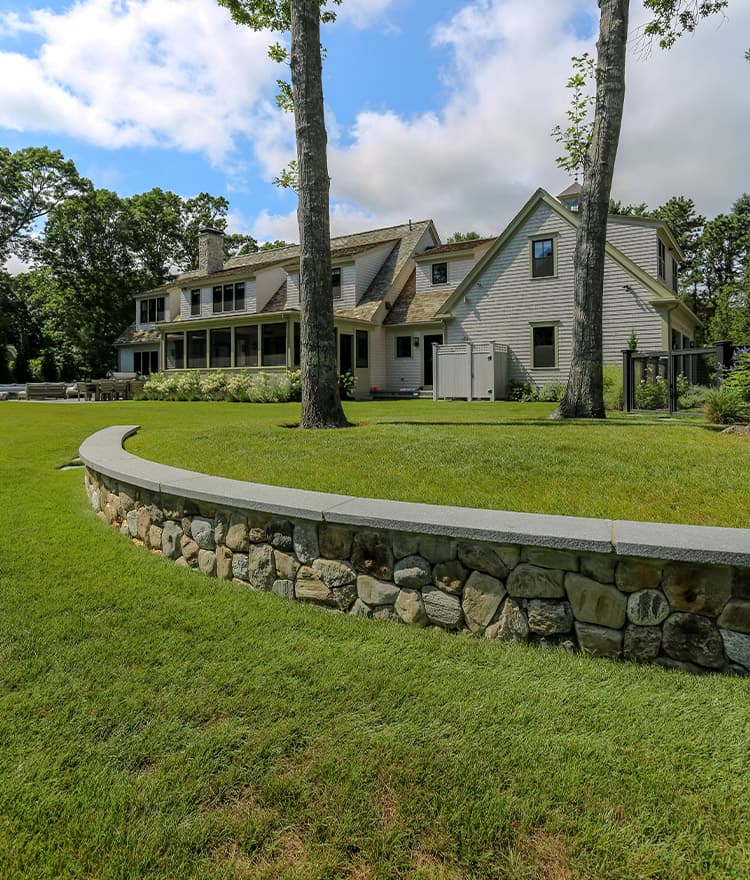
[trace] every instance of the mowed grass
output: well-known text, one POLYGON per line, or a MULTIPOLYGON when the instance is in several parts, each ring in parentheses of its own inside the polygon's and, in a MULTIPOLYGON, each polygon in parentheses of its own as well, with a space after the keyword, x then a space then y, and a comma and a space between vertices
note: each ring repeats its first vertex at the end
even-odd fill
POLYGON ((699 418, 668 420, 651 417, 612 415, 604 423, 549 421, 552 404, 481 403, 403 401, 383 403, 349 403, 345 409, 356 427, 345 431, 306 432, 285 427, 299 419, 299 405, 176 404, 131 409, 134 421, 143 423, 143 432, 128 442, 128 450, 153 460, 238 479, 368 497, 554 514, 739 527, 750 527, 750 438, 718 433, 699 418))
MULTIPOLYGON (((253 419, 273 438, 276 416, 287 419, 294 409, 122 404, 67 406, 0 403, 0 878, 20 878, 352 878, 424 878, 577 880, 581 878, 744 878, 750 876, 750 681, 716 676, 704 678, 354 619, 194 575, 129 544, 88 510, 80 470, 59 471, 87 434, 108 424, 139 423, 148 431, 196 436, 253 419)), ((320 444, 344 441, 308 439, 309 464, 320 444)), ((261 443, 251 450, 261 468, 261 443)))

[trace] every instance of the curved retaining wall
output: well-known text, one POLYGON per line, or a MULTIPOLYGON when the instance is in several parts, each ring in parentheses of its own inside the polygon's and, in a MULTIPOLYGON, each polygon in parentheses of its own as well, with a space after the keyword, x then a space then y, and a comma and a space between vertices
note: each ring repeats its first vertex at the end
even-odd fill
POLYGON ((342 496, 229 480, 150 462, 124 451, 123 444, 139 427, 117 425, 90 436, 81 447, 87 493, 97 515, 135 542, 188 568, 301 601, 309 601, 357 615, 455 631, 465 629, 487 638, 556 645, 597 655, 653 663, 694 672, 722 671, 750 675, 750 530, 683 526, 541 515, 418 504, 342 496))

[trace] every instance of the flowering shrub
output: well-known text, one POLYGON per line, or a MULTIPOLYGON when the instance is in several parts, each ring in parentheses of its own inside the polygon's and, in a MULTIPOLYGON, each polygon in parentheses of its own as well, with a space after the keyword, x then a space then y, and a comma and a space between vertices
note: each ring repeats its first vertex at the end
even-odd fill
POLYGON ((299 401, 301 397, 301 371, 291 371, 284 374, 210 372, 188 371, 184 373, 168 374, 162 373, 152 374, 144 386, 141 398, 151 400, 227 401, 234 402, 280 402, 299 401))
POLYGON ((637 409, 653 410, 666 408, 667 404, 667 384, 663 377, 657 376, 654 380, 645 379, 640 382, 635 390, 635 401, 637 409))

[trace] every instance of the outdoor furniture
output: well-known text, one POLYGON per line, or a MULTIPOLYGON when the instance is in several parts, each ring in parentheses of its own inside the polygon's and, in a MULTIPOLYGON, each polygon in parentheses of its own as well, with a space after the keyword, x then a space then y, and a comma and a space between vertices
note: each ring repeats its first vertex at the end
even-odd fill
POLYGON ((57 383, 27 383, 26 388, 26 400, 65 399, 66 383, 55 382, 57 383))
POLYGON ((77 382, 76 385, 78 400, 90 401, 95 399, 96 387, 94 382, 77 382))
POLYGON ((112 380, 99 380, 94 383, 96 386, 95 400, 113 400, 115 395, 115 382, 112 380))

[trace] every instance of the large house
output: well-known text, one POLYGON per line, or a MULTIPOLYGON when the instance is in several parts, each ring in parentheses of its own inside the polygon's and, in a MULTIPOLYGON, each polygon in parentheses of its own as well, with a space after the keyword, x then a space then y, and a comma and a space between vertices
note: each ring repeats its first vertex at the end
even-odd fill
MULTIPOLYGON (((422 221, 335 238, 331 240, 334 311, 340 372, 355 372, 357 394, 433 387, 433 344, 497 343, 509 350, 508 378, 535 385, 566 380, 571 358, 573 318, 573 261, 578 215, 579 188, 571 187, 557 199, 539 188, 498 237, 443 245, 432 221, 422 221)), ((135 298, 135 322, 117 341, 120 370, 141 372, 218 369, 281 372, 299 367, 299 246, 292 246, 223 260, 222 233, 207 228, 200 233, 199 268, 135 298)), ((676 296, 680 249, 668 227, 660 221, 612 215, 608 222, 603 319, 605 363, 620 363, 622 350, 634 332, 643 350, 690 347, 699 320, 676 296)))

